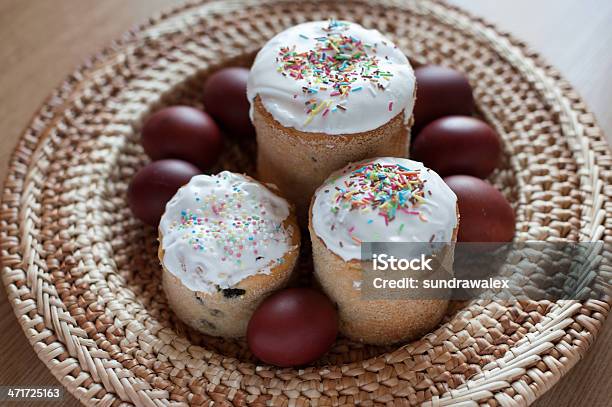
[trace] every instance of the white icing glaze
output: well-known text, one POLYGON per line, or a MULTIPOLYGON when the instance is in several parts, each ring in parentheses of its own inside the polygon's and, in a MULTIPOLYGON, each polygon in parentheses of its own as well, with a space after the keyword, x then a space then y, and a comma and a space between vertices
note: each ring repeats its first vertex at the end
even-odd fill
POLYGON ((316 192, 312 213, 313 229, 329 249, 346 261, 357 259, 361 259, 361 242, 451 242, 453 231, 457 225, 456 196, 437 173, 425 167, 419 162, 401 158, 378 158, 352 163, 332 174, 316 192), (381 174, 385 175, 385 171, 392 172, 391 176, 396 176, 400 172, 408 173, 416 172, 423 183, 416 182, 412 184, 417 190, 422 187, 422 200, 410 199, 411 191, 406 186, 406 182, 400 181, 395 191, 402 191, 400 194, 387 193, 393 189, 385 189, 386 192, 370 195, 373 186, 376 191, 379 184, 374 184, 371 180, 380 178, 372 174, 381 174), (400 200, 401 193, 405 204, 395 211, 395 216, 380 216, 386 212, 379 207, 372 204, 373 201, 383 202, 389 197, 400 200), (372 169, 372 165, 388 166, 382 171, 367 171, 362 169, 372 169), (363 178, 364 173, 374 177, 363 178))
POLYGON ((193 177, 187 185, 183 186, 167 204, 160 223, 161 242, 164 252, 162 262, 165 268, 180 279, 185 286, 192 290, 215 293, 219 288, 231 287, 245 278, 258 273, 269 273, 271 268, 283 261, 283 257, 289 249, 291 232, 282 225, 290 213, 287 201, 277 196, 263 185, 245 176, 225 171, 214 176, 200 175, 193 177))
POLYGON ((350 134, 373 130, 385 124, 404 110, 406 122, 410 119, 414 105, 415 76, 408 60, 401 50, 376 30, 368 30, 355 23, 328 21, 315 21, 294 26, 276 35, 260 50, 251 69, 247 86, 248 97, 251 102, 251 119, 253 115, 254 98, 259 95, 265 108, 281 125, 305 132, 320 132, 328 134, 350 134), (357 55, 349 65, 329 64, 330 72, 313 72, 312 58, 303 58, 302 77, 296 78, 290 75, 296 72, 296 62, 284 63, 283 55, 288 55, 284 47, 303 55, 314 55, 335 58, 339 55, 357 55), (340 75, 340 71, 348 77, 350 85, 343 85, 347 92, 343 95, 337 95, 332 81, 340 75), (312 99, 316 100, 317 106, 325 105, 316 113, 307 114, 309 107, 305 103, 312 99), (347 42, 344 48, 333 49, 329 44, 329 39, 347 42), (374 62, 378 67, 366 67, 374 62), (336 105, 345 106, 344 110, 336 105))

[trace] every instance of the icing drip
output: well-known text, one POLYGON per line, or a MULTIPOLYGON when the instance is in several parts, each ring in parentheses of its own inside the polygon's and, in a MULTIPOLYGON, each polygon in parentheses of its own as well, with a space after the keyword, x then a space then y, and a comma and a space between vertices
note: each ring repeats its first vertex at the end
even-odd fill
POLYGON ((258 54, 252 67, 247 86, 248 97, 251 102, 251 117, 254 99, 259 95, 264 106, 282 125, 306 132, 321 132, 329 134, 347 134, 373 130, 385 124, 403 110, 407 121, 411 117, 414 101, 415 80, 413 71, 405 55, 392 43, 376 30, 368 30, 357 24, 334 20, 310 22, 298 25, 282 32, 270 40, 258 54))
POLYGON ((424 167, 422 163, 400 158, 379 158, 350 164, 330 176, 326 182, 317 190, 312 211, 312 219, 314 231, 324 242, 328 248, 346 261, 361 258, 361 242, 450 242, 457 223, 456 207, 457 199, 454 193, 434 171, 424 167))
POLYGON ((282 224, 289 215, 288 202, 274 194, 263 185, 242 175, 225 171, 213 176, 203 175, 196 176, 169 201, 160 223, 161 243, 164 250, 163 263, 166 269, 181 279, 188 288, 195 291, 215 292, 219 288, 228 288, 249 276, 259 273, 269 273, 271 268, 282 262, 284 254, 289 250, 290 234, 282 224))

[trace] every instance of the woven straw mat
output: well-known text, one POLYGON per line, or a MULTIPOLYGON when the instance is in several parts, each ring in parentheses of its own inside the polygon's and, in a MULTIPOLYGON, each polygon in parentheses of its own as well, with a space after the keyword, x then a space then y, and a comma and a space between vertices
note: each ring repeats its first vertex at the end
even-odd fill
MULTIPOLYGON (((224 340, 199 334, 178 321, 169 309, 161 285, 155 230, 134 219, 126 203, 126 188, 134 173, 147 162, 138 138, 143 118, 162 106, 180 103, 201 107, 202 85, 210 72, 223 66, 249 65, 257 49, 278 30, 307 20, 337 18, 351 20, 387 33, 416 65, 431 63, 452 66, 467 74, 472 84, 479 112, 503 138, 505 161, 490 179, 512 203, 517 219, 517 238, 535 240, 612 241, 612 161, 605 138, 581 99, 553 68, 525 49, 524 45, 490 25, 444 3, 427 1, 247 2, 225 1, 192 3, 152 19, 125 36, 71 75, 45 103, 24 133, 14 153, 4 188, 1 213, 2 277, 17 318, 37 354, 63 385, 86 405, 114 406, 219 405, 348 405, 523 406, 532 403, 574 365, 589 348, 610 310, 611 300, 521 302, 509 305, 480 300, 454 305, 439 328, 416 342, 383 348, 338 340, 332 350, 312 367, 283 369, 257 364, 242 340, 224 340)), ((252 172, 255 148, 254 142, 229 142, 217 169, 252 172)), ((302 269, 310 267, 306 248, 302 269)))

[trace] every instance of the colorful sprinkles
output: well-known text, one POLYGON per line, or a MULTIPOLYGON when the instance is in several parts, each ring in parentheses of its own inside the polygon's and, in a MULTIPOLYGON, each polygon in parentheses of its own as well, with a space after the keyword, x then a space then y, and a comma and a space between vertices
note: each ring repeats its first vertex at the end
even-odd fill
MULTIPOLYGON (((353 86, 358 79, 362 83, 367 83, 369 91, 374 95, 379 91, 385 90, 393 74, 380 68, 377 54, 377 44, 366 44, 348 32, 350 23, 331 20, 327 26, 323 28, 325 35, 315 38, 316 42, 314 49, 303 52, 297 52, 295 45, 281 47, 277 57, 278 71, 284 76, 303 81, 306 85, 302 87, 302 93, 308 98, 305 102, 305 111, 307 115, 305 125, 311 122, 313 118, 320 114, 325 118, 330 112, 345 111, 349 107, 342 101, 349 98, 350 93, 360 92, 364 89, 362 85, 353 86), (329 94, 322 97, 318 96, 319 92, 325 92, 329 90, 329 94)), ((300 34, 302 39, 310 39, 306 35, 300 34)), ((392 110, 393 102, 389 103, 389 111, 392 110)))
MULTIPOLYGON (((255 197, 253 193, 243 190, 240 183, 236 183, 229 188, 225 185, 220 185, 223 175, 219 175, 213 190, 203 196, 194 196, 193 200, 196 204, 191 210, 181 210, 180 219, 172 224, 170 230, 182 233, 181 238, 187 241, 193 250, 217 257, 223 262, 230 262, 240 269, 243 265, 245 257, 252 258, 257 261, 263 259, 268 247, 286 242, 288 238, 287 234, 282 224, 267 216, 266 205, 255 197)), ((278 263, 282 258, 274 260, 278 263)))
MULTIPOLYGON (((418 216, 421 221, 426 222, 427 220, 417 208, 425 201, 425 182, 421 178, 421 169, 412 170, 399 164, 392 164, 369 163, 351 172, 349 178, 344 184, 345 188, 336 187, 335 204, 331 208, 332 212, 337 213, 341 207, 351 210, 374 211, 379 216, 383 217, 387 226, 395 219, 398 212, 402 212, 411 215, 418 216)), ((400 232, 405 228, 403 223, 399 227, 400 232)), ((354 232, 354 227, 350 227, 349 233, 354 232)), ((368 224, 372 223, 372 220, 368 220, 368 224)))

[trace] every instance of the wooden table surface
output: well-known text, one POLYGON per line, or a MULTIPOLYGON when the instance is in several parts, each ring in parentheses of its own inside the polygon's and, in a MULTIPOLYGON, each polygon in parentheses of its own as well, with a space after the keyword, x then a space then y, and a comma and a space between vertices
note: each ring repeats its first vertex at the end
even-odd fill
MULTIPOLYGON (((179 4, 182 0, 0 0, 0 60, 3 66, 0 81, 0 179, 4 179, 9 156, 21 132, 44 99, 82 60, 131 27, 157 11, 179 4)), ((501 1, 475 0, 450 0, 484 17, 526 41, 559 69, 581 94, 595 114, 608 137, 612 136, 612 82, 609 74, 612 70, 612 54, 609 50, 612 39, 612 2, 605 0, 574 1, 570 0, 505 0, 501 1)), ((612 318, 608 318, 603 330, 587 356, 556 385, 534 404, 538 407, 591 406, 611 405, 612 393, 612 318)), ((59 385, 38 359, 23 334, 7 301, 5 291, 0 288, 0 385, 59 385)), ((62 406, 78 406, 78 402, 67 392, 62 406)))

